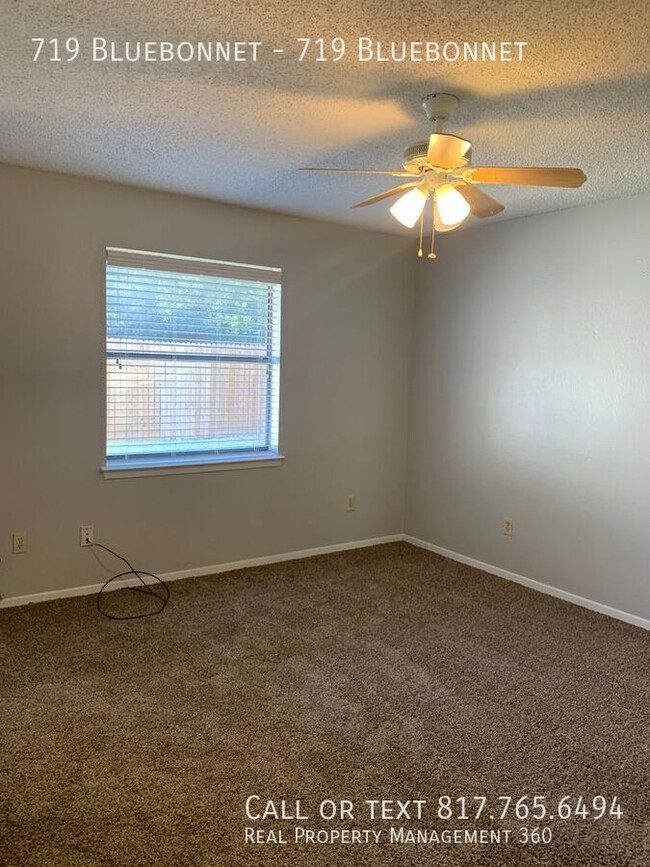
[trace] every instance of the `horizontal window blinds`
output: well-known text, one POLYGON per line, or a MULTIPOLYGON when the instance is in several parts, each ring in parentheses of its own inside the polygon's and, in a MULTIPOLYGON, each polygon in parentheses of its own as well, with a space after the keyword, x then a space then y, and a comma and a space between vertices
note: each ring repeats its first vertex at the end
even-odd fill
POLYGON ((106 266, 107 461, 107 465, 190 462, 277 454, 279 392, 281 271, 277 269, 108 248, 106 266))
POLYGON ((277 268, 224 262, 190 257, 186 257, 157 253, 148 253, 119 248, 107 248, 107 263, 113 267, 142 268, 150 270, 174 272, 207 276, 228 278, 238 280, 277 284, 281 284, 281 269, 277 268))

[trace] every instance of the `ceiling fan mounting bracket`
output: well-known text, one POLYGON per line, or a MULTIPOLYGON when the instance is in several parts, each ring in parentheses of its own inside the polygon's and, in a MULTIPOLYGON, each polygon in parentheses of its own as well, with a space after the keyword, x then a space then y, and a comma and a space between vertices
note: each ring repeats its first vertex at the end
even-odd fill
POLYGON ((424 97, 422 101, 422 107, 427 117, 434 125, 437 132, 441 127, 442 123, 448 119, 454 112, 459 102, 458 97, 452 94, 446 93, 433 93, 424 97))

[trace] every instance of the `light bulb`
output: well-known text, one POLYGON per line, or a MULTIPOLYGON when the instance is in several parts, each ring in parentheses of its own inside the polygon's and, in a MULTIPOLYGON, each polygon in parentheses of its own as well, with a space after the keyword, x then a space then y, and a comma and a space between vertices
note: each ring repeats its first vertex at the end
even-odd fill
POLYGON ((390 211, 395 218, 406 227, 412 228, 418 220, 421 215, 428 197, 422 190, 416 187, 404 194, 391 206, 390 211))
POLYGON ((436 189, 436 202, 438 212, 441 222, 448 226, 455 226, 464 220, 468 215, 470 211, 470 206, 461 194, 450 184, 444 184, 436 189))

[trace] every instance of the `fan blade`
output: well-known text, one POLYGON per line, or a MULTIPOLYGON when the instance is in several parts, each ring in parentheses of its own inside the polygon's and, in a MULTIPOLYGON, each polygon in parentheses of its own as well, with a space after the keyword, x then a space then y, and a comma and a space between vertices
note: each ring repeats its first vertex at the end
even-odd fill
POLYGON ((320 172, 351 173, 389 175, 397 177, 413 177, 414 173, 410 172, 382 170, 369 170, 342 168, 312 167, 301 167, 297 170, 303 171, 320 172))
POLYGON ((497 184, 532 185, 573 188, 579 187, 586 181, 586 176, 582 170, 576 168, 514 167, 477 167, 469 169, 463 173, 463 178, 476 183, 497 184))
POLYGON ((471 146, 470 142, 457 136, 443 133, 434 133, 430 136, 427 157, 427 162, 435 166, 445 169, 450 169, 457 168, 464 164, 463 158, 471 146))
POLYGON ((362 201, 351 206, 351 208, 355 208, 364 207, 375 203, 396 195, 409 188, 415 187, 419 186, 419 182, 413 182, 400 185, 393 188, 370 198, 362 201))
POLYGON ((475 186, 465 183, 455 184, 455 188, 469 204, 472 215, 479 218, 483 218, 493 216, 504 210, 504 206, 475 186))

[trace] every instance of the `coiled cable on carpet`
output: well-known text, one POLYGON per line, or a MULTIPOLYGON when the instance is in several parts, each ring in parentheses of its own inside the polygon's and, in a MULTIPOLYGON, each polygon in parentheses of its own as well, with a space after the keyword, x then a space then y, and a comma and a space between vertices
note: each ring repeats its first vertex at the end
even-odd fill
POLYGON ((102 616, 115 620, 132 620, 161 614, 170 598, 170 590, 163 580, 153 573, 141 570, 136 570, 127 559, 101 543, 91 542, 88 546, 101 548, 121 560, 128 566, 128 570, 122 572, 111 577, 103 584, 96 597, 97 610, 102 616), (110 613, 102 608, 102 595, 106 589, 112 582, 130 575, 135 575, 140 581, 143 586, 124 586, 122 589, 151 596, 160 601, 158 607, 154 610, 139 614, 125 615, 118 615, 110 613), (157 592, 145 582, 142 576, 146 576, 155 579, 162 588, 162 592, 157 592))

